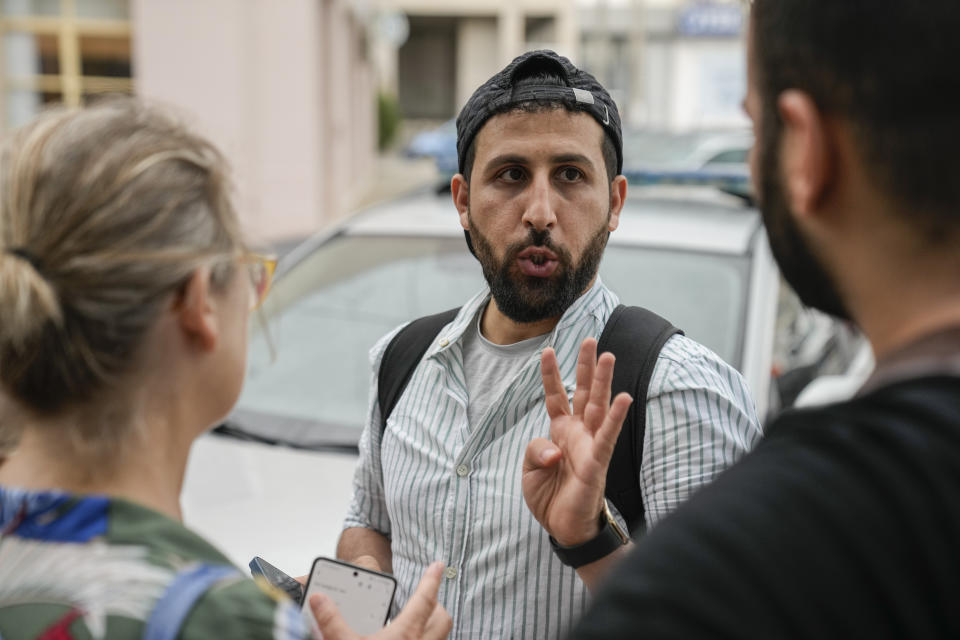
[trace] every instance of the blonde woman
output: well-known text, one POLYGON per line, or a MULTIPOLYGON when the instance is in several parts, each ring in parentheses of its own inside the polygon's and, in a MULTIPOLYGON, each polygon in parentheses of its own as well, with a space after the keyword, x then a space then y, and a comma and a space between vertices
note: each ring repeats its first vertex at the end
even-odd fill
MULTIPOLYGON (((0 639, 26 638, 309 638, 308 625, 294 604, 246 579, 217 549, 182 525, 178 498, 192 440, 227 414, 239 395, 244 375, 249 312, 267 292, 272 264, 246 250, 229 196, 224 162, 213 146, 156 109, 126 98, 80 110, 48 112, 10 137, 0 156, 0 540, 0 639)), ((441 568, 428 570, 414 603, 377 637, 445 637, 450 617, 435 603, 441 568)), ((326 638, 354 638, 327 599, 319 597, 311 604, 326 638)))

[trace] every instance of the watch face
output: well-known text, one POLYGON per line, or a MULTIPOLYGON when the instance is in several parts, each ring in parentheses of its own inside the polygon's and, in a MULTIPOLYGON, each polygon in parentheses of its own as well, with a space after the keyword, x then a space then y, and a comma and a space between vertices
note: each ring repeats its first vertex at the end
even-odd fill
POLYGON ((622 544, 627 544, 631 540, 629 536, 620 525, 609 508, 609 504, 605 498, 603 504, 603 515, 613 530, 620 539, 622 544))

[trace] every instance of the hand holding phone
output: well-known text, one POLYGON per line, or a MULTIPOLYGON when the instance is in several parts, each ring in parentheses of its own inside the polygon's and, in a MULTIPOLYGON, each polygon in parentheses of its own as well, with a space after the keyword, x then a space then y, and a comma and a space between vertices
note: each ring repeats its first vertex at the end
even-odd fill
MULTIPOLYGON (((452 628, 452 619, 446 611, 438 602, 438 592, 443 576, 444 563, 434 562, 427 570, 415 591, 400 613, 391 621, 390 625, 371 635, 365 637, 369 640, 444 640, 452 628)), ((360 636, 349 627, 330 598, 324 595, 311 594, 312 598, 305 599, 304 608, 312 612, 316 628, 325 640, 361 640, 360 636)))
POLYGON ((389 615, 397 583, 393 576, 329 558, 317 557, 312 567, 302 602, 305 608, 309 608, 309 597, 315 593, 322 593, 334 603, 348 626, 361 635, 371 634, 381 629, 386 622, 389 615))

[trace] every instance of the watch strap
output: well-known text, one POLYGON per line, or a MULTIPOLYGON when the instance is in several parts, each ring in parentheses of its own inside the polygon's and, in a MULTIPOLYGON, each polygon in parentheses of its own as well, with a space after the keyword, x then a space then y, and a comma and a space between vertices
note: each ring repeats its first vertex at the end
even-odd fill
POLYGON ((612 517, 605 502, 604 509, 600 515, 600 531, 595 537, 580 544, 571 546, 560 545, 551 535, 549 538, 552 549, 562 563, 573 568, 577 568, 596 561, 610 554, 629 541, 612 517))

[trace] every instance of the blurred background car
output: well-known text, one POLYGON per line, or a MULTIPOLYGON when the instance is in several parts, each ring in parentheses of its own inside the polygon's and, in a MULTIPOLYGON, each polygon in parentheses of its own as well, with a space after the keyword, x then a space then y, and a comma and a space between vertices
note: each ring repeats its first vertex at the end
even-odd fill
MULTIPOLYGON (((399 324, 420 316, 458 306, 484 284, 479 264, 468 251, 450 195, 426 189, 362 213, 298 246, 282 259, 272 293, 262 309, 263 324, 252 335, 246 385, 236 409, 221 428, 195 445, 182 502, 189 524, 218 540, 234 561, 243 562, 258 554, 291 573, 303 572, 316 554, 332 554, 352 490, 351 481, 357 442, 369 408, 371 373, 367 352, 376 341, 399 324), (218 458, 238 461, 225 470, 218 458)), ((779 379, 811 380, 836 342, 807 343, 806 312, 783 291, 758 213, 743 200, 711 187, 632 186, 619 226, 611 236, 600 270, 601 278, 625 303, 645 306, 665 316, 689 335, 712 349, 743 374, 753 392, 760 417, 791 403, 796 393, 783 394, 779 379)), ((831 335, 828 324, 820 332, 831 335)))
POLYGON ((414 135, 403 150, 404 155, 412 158, 425 157, 437 159, 443 156, 456 155, 456 119, 450 119, 439 126, 422 131, 414 135))
POLYGON ((624 132, 624 168, 626 172, 641 171, 694 171, 713 168, 738 170, 746 168, 749 152, 753 145, 753 133, 748 129, 726 129, 722 130, 698 130, 685 133, 680 133, 652 130, 628 130, 624 132))
POLYGON ((631 185, 645 185, 664 184, 701 186, 709 185, 752 202, 753 197, 749 173, 748 158, 753 142, 752 131, 744 129, 700 130, 683 133, 649 130, 629 130, 624 132, 624 174, 628 176, 631 185))

